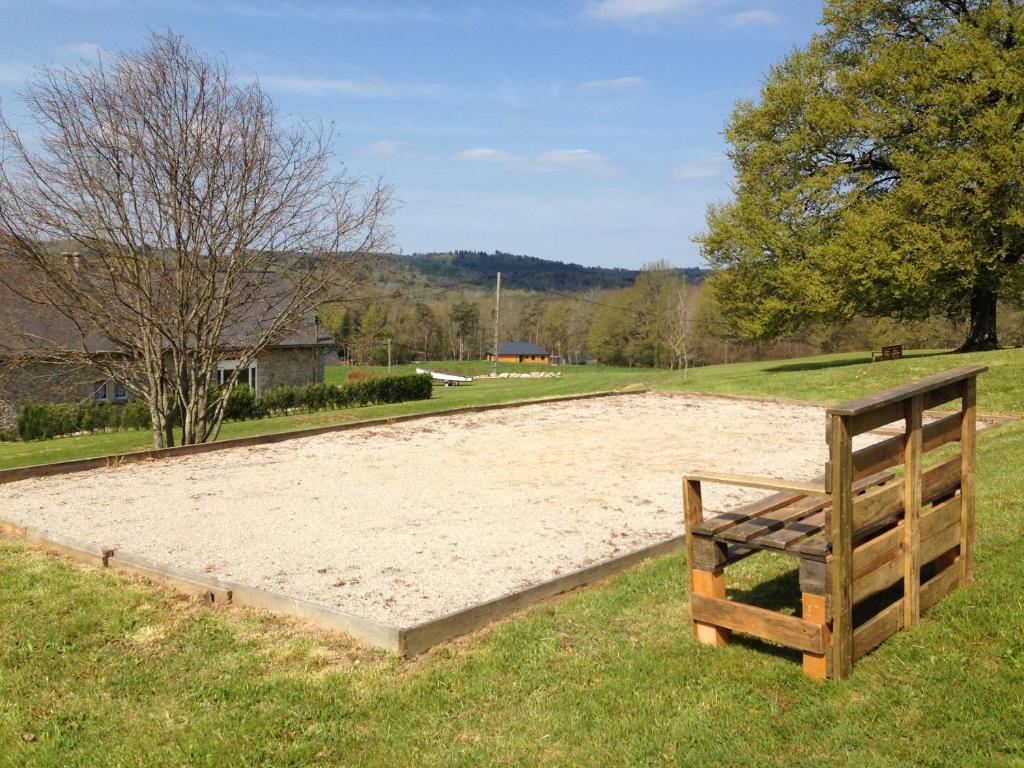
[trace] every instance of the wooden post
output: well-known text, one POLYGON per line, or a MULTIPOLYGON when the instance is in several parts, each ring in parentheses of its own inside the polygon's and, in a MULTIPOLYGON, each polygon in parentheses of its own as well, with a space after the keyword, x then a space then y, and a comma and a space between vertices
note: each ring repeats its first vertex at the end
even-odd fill
POLYGON ((963 382, 961 429, 961 505, 960 582, 966 584, 973 580, 974 570, 975 504, 975 462, 976 440, 976 377, 970 377, 963 382))
MULTIPOLYGON (((694 555, 692 527, 703 521, 702 491, 700 481, 684 477, 683 484, 684 513, 686 536, 687 570, 689 579, 690 595, 696 594, 725 599, 725 585, 724 568, 713 571, 696 570, 693 565, 694 555)), ((728 637, 728 631, 705 623, 693 621, 694 637, 700 642, 716 646, 724 645, 728 637)))
MULTIPOLYGON (((726 597, 724 568, 713 571, 690 570, 693 583, 693 594, 723 599, 726 597)), ((714 646, 722 646, 726 644, 729 636, 729 630, 695 620, 693 623, 694 627, 694 636, 701 643, 714 646)))
POLYGON ((493 352, 492 363, 492 377, 497 375, 498 366, 500 315, 501 274, 499 271, 496 277, 496 287, 494 317, 493 352))
POLYGON ((853 626, 852 521, 853 512, 852 481, 853 474, 852 439, 850 432, 850 416, 831 415, 830 447, 832 480, 831 540, 832 544, 832 674, 838 679, 845 679, 852 673, 853 659, 853 626))
POLYGON ((905 424, 904 451, 904 498, 903 555, 904 569, 903 628, 910 628, 918 625, 920 617, 920 518, 922 502, 921 476, 922 472, 922 424, 923 396, 917 395, 904 402, 905 424))
POLYGON ((803 670, 807 676, 817 679, 826 679, 829 675, 831 644, 831 629, 827 620, 827 596, 815 594, 804 592, 802 596, 802 619, 824 626, 823 636, 826 651, 822 655, 807 653, 803 653, 803 670))
POLYGON ((703 522, 702 493, 700 481, 683 478, 683 488, 685 540, 687 562, 688 582, 691 594, 694 590, 693 563, 694 556, 692 534, 692 527, 703 522))

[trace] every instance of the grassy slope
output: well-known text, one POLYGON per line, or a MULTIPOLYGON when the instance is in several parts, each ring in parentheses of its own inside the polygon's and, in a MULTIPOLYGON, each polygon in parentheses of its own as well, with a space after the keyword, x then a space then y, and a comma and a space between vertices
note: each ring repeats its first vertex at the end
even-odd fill
MULTIPOLYGON (((1017 378, 1024 369, 1024 350, 962 355, 927 352, 910 353, 906 359, 883 364, 870 364, 870 356, 862 353, 834 355, 798 360, 695 368, 684 382, 679 372, 638 369, 563 366, 555 369, 564 374, 558 379, 500 379, 456 387, 435 387, 432 400, 386 406, 350 409, 226 424, 219 438, 224 439, 464 406, 597 391, 633 386, 824 400, 847 399, 920 376, 959 365, 982 362, 992 366, 981 387, 980 404, 983 409, 1002 412, 1024 411, 1024 393, 1017 386, 1017 378)), ((146 449, 152 445, 150 433, 128 432, 69 437, 28 443, 0 443, 0 469, 146 449)), ((490 364, 479 362, 437 364, 453 371, 474 375, 489 372, 490 364)), ((349 368, 328 368, 328 381, 342 383, 349 368)), ((502 370, 537 371, 536 366, 502 366, 502 370)), ((395 366, 394 373, 412 372, 415 366, 395 366)), ((381 374, 384 368, 364 368, 381 374)))
MULTIPOLYGON (((1024 424, 1014 423, 979 436, 978 581, 935 606, 917 630, 899 635, 858 663, 850 682, 820 684, 805 680, 792 654, 744 640, 719 650, 697 646, 690 637, 682 557, 667 557, 615 578, 605 588, 581 591, 406 664, 352 645, 344 638, 256 612, 203 610, 176 595, 100 571, 83 570, 13 544, 0 547, 0 765, 133 764, 572 765, 713 764, 1020 764, 1024 749, 1024 567, 1022 563, 1024 424), (23 732, 37 734, 34 744, 20 741, 23 732)), ((688 386, 710 391, 832 400, 860 394, 890 380, 963 362, 939 355, 880 366, 795 364, 711 368, 695 372, 688 386)), ((1020 412, 1024 355, 1006 352, 987 356, 995 371, 981 382, 982 404, 990 409, 1020 412)), ((782 559, 759 556, 732 568, 731 588, 754 591, 768 603, 778 599, 778 585, 796 586, 782 559)), ((675 377, 640 372, 651 383, 669 384, 675 377)))

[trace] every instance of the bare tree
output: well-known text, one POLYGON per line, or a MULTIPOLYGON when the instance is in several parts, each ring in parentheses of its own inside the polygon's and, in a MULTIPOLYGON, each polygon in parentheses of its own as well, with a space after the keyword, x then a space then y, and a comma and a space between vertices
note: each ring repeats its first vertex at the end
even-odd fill
POLYGON ((257 84, 236 84, 226 63, 201 56, 180 37, 168 32, 152 36, 146 48, 67 68, 44 67, 19 97, 34 117, 31 141, 4 117, 0 117, 0 250, 9 252, 0 280, 23 300, 61 316, 77 332, 73 349, 35 342, 36 354, 92 364, 150 404, 157 447, 174 444, 172 413, 180 419, 182 444, 208 441, 218 435, 227 401, 241 373, 266 346, 309 321, 319 303, 345 300, 367 275, 368 258, 384 250, 390 235, 383 223, 389 204, 388 186, 352 179, 334 167, 333 133, 318 126, 284 119, 257 84), (219 388, 216 379, 217 365, 228 350, 239 366, 219 388), (117 354, 96 355, 96 337, 104 338, 117 354))
POLYGON ((675 357, 674 364, 682 370, 683 380, 687 380, 690 361, 690 351, 695 331, 698 288, 678 276, 668 288, 668 309, 665 327, 665 338, 675 357))

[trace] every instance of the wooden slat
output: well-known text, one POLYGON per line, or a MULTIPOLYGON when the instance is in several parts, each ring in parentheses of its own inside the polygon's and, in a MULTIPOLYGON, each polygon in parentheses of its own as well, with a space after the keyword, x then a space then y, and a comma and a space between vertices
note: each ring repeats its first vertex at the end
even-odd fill
POLYGON ((719 535, 722 538, 739 543, 746 543, 757 536, 765 534, 783 527, 791 522, 799 520, 823 509, 829 501, 826 497, 806 497, 798 500, 794 503, 766 513, 722 531, 719 535))
POLYGON ((797 521, 790 522, 786 527, 749 540, 748 545, 755 547, 783 550, 791 548, 808 537, 821 532, 826 522, 826 516, 824 510, 797 521))
POLYGON ((871 490, 864 494, 853 499, 852 522, 853 530, 859 530, 879 521, 893 517, 901 511, 903 503, 904 487, 904 481, 901 479, 890 484, 871 490))
POLYGON ((922 515, 921 520, 921 536, 922 540, 926 539, 960 520, 962 507, 961 501, 962 497, 958 495, 943 502, 922 515))
POLYGON ((930 562, 960 544, 960 526, 959 521, 921 541, 920 550, 920 560, 922 564, 930 562))
POLYGON ((974 377, 989 369, 984 365, 972 365, 961 367, 933 375, 865 397, 832 406, 828 410, 829 415, 855 416, 867 411, 883 406, 908 399, 916 395, 921 395, 949 384, 974 377))
POLYGON ((961 473, 961 493, 963 500, 961 523, 960 575, 962 583, 970 583, 973 579, 974 565, 975 511, 975 466, 976 438, 976 379, 971 378, 963 382, 962 404, 961 473))
POLYGON ((860 658, 875 648, 902 628, 903 614, 903 600, 900 599, 880 612, 855 630, 853 634, 853 654, 855 660, 860 658))
POLYGON ((831 529, 828 533, 832 542, 832 586, 831 603, 833 620, 832 659, 832 673, 838 680, 847 679, 852 672, 853 662, 853 581, 852 573, 853 479, 851 417, 831 413, 832 423, 830 453, 832 464, 832 505, 826 522, 831 529))
POLYGON ((897 583, 904 578, 904 565, 905 559, 902 551, 898 550, 895 558, 883 563, 854 581, 853 588, 853 601, 855 605, 897 583))
POLYGON ((752 635, 809 653, 822 654, 824 650, 823 626, 803 619, 756 607, 727 600, 695 594, 691 598, 691 611, 695 621, 752 635))
POLYGON ((945 385, 937 389, 932 390, 923 394, 923 406, 925 410, 932 409, 962 397, 962 382, 956 381, 945 385))
POLYGON ((960 569, 958 563, 954 563, 937 574, 921 586, 921 608, 923 612, 935 604, 956 587, 960 582, 960 569))
POLYGON ((961 483, 962 461, 961 456, 955 456, 925 470, 922 474, 922 504, 932 503, 939 499, 950 496, 960 488, 961 483))
POLYGON ((904 403, 906 430, 904 457, 905 476, 904 481, 903 556, 904 586, 903 607, 904 611, 903 624, 906 628, 917 626, 920 616, 920 519, 922 502, 922 439, 923 395, 916 395, 904 403))
POLYGON ((694 536, 693 529, 703 521, 702 489, 699 482, 690 481, 683 478, 683 506, 687 563, 688 584, 691 594, 694 589, 694 536))
POLYGON ((688 479, 704 482, 779 491, 787 491, 803 495, 824 494, 824 484, 820 482, 789 481, 784 479, 770 478, 731 473, 692 471, 685 474, 688 479))
POLYGON ((803 496, 791 493, 776 493, 762 499, 709 518, 693 525, 693 532, 700 535, 711 536, 721 532, 733 526, 747 521, 755 517, 788 505, 800 500, 803 496))
POLYGON ((862 577, 882 564, 896 558, 901 550, 903 535, 902 524, 856 547, 853 553, 853 573, 854 579, 862 577))
POLYGON ((862 434, 903 419, 904 415, 902 400, 884 404, 851 416, 850 435, 854 436, 862 434))
MULTIPOLYGON (((874 444, 854 452, 854 477, 859 478, 902 463, 903 457, 903 436, 901 435, 874 444)), ((952 414, 925 425, 923 429, 922 442, 922 451, 927 452, 960 439, 961 427, 961 418, 959 414, 952 414)))

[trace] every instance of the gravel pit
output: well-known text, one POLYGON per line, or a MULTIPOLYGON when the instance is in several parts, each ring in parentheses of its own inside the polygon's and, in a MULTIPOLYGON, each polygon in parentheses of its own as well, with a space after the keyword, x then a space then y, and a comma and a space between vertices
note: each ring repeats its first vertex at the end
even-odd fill
MULTIPOLYGON (((383 427, 371 427, 272 444, 28 480, 0 486, 0 519, 124 551, 158 562, 251 585, 399 627, 431 620, 683 533, 680 475, 690 468, 808 480, 822 473, 828 450, 824 441, 824 411, 821 407, 692 395, 652 393, 526 406, 477 414, 445 415, 383 427)), ((761 491, 707 485, 704 494, 707 514, 764 495, 761 491)))

